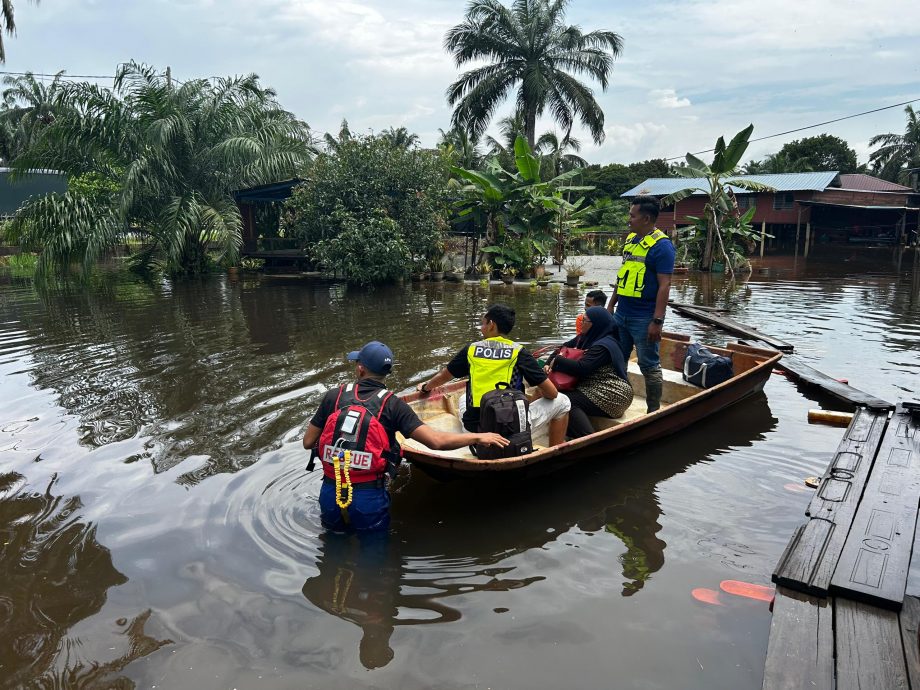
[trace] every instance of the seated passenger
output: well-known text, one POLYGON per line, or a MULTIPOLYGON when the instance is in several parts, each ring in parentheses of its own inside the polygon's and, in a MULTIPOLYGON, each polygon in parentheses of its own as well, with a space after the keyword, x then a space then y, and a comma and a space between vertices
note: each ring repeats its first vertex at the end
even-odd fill
POLYGON ((618 342, 614 336, 616 329, 612 315, 604 307, 591 307, 586 312, 583 322, 583 334, 568 343, 586 351, 579 361, 556 355, 552 356, 545 368, 547 373, 556 370, 576 377, 579 381, 575 390, 563 392, 571 402, 567 435, 571 438, 578 438, 595 432, 588 417, 606 417, 614 419, 621 417, 633 401, 633 391, 628 381, 625 361, 618 342))
POLYGON ((536 437, 542 429, 548 428, 549 445, 557 445, 564 442, 568 421, 569 399, 560 394, 529 351, 507 338, 514 325, 516 313, 513 308, 499 303, 490 306, 482 317, 480 329, 483 339, 460 349, 446 367, 431 378, 417 386, 417 390, 425 394, 455 378, 469 377, 466 388, 466 395, 461 398, 459 412, 464 428, 474 434, 479 431, 481 397, 488 391, 493 390, 499 381, 523 391, 525 382, 535 387, 530 397, 529 410, 532 436, 536 437))
MULTIPOLYGON (((584 306, 585 311, 593 306, 606 306, 607 299, 605 293, 600 290, 593 290, 586 294, 584 306)), ((584 313, 577 315, 576 322, 576 335, 579 336, 582 334, 582 324, 584 317, 584 313)), ((568 343, 567 342, 568 347, 574 346, 568 343)))

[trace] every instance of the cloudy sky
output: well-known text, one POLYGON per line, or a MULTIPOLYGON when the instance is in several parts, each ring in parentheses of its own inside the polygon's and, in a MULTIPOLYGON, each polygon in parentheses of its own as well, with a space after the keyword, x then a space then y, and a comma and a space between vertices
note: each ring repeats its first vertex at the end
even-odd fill
MULTIPOLYGON (((606 141, 596 147, 584 131, 576 134, 586 143, 582 154, 592 162, 631 162, 710 148, 719 134, 731 135, 753 121, 757 137, 920 97, 920 2, 913 0, 852 1, 848 0, 697 0, 625 2, 618 0, 573 0, 567 19, 587 30, 601 28, 616 31, 624 38, 624 50, 615 67, 607 91, 596 95, 606 114, 606 141)), ((420 135, 423 144, 432 145, 451 117, 443 92, 459 72, 442 48, 444 32, 463 18, 464 0, 44 0, 38 5, 22 0, 16 3, 17 35, 5 38, 8 70, 110 76, 118 63, 131 59, 171 69, 177 79, 254 72, 279 93, 279 101, 318 131, 335 131, 344 116, 354 131, 379 131, 389 126, 404 126, 420 135)), ((904 129, 904 114, 899 108, 751 145, 750 157, 762 158, 793 138, 827 132, 847 139, 864 162, 871 135, 904 129)), ((552 128, 547 121, 537 131, 552 128)))

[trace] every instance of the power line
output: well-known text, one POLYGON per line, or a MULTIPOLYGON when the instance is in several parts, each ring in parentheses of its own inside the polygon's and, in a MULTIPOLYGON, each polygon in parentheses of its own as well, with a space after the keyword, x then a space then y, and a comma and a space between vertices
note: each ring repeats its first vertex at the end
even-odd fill
POLYGON ((34 77, 48 77, 53 78, 58 77, 62 79, 90 78, 95 79, 115 79, 114 75, 80 75, 60 74, 28 72, 0 71, 0 74, 4 75, 23 76, 30 75, 34 77))
MULTIPOLYGON (((753 139, 748 143, 752 143, 786 135, 833 123, 855 118, 882 111, 907 105, 915 102, 920 101, 920 98, 915 98, 904 102, 873 109, 859 113, 845 116, 814 124, 782 132, 753 139)), ((702 151, 694 152, 690 155, 698 155, 712 152, 716 149, 713 148, 702 151)), ((686 156, 675 156, 663 159, 664 161, 677 160, 686 156)))

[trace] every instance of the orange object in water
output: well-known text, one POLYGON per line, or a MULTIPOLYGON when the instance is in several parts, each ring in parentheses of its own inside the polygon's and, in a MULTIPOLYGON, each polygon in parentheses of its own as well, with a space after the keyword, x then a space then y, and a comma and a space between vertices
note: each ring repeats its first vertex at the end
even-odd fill
POLYGON ((577 336, 582 334, 582 324, 585 317, 585 313, 580 313, 576 318, 576 322, 575 327, 577 336))
POLYGON ((694 588, 691 593, 694 599, 703 603, 714 605, 721 606, 720 595, 718 591, 706 588, 694 588))
POLYGON ((727 593, 767 602, 772 602, 774 595, 774 591, 772 587, 733 580, 725 580, 720 583, 721 590, 727 593))

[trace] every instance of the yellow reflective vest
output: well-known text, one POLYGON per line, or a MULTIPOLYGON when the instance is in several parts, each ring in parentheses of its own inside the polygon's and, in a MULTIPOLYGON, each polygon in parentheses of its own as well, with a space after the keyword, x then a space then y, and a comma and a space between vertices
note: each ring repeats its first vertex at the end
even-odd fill
POLYGON ((469 395, 468 402, 473 407, 479 407, 483 395, 490 390, 494 390, 497 383, 506 383, 513 386, 513 378, 517 364, 518 356, 523 346, 503 337, 498 336, 473 343, 469 346, 467 355, 470 373, 468 388, 469 395))
POLYGON ((657 228, 637 242, 635 241, 636 233, 631 233, 627 236, 623 254, 623 262, 617 277, 617 296, 641 298, 645 283, 646 257, 650 249, 659 241, 668 237, 664 232, 657 228))

